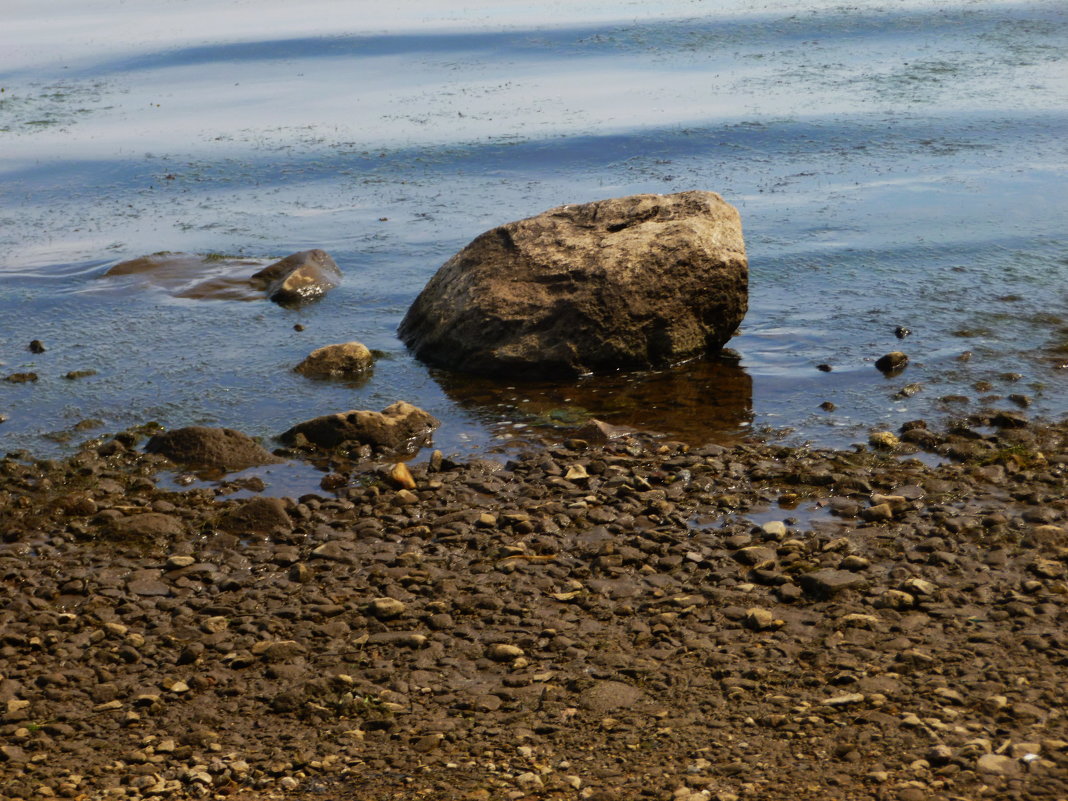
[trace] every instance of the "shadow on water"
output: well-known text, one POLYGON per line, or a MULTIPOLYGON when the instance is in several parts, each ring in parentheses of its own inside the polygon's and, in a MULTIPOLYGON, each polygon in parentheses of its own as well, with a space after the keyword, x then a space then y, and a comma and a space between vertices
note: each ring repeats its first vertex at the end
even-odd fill
MULTIPOLYGON (((861 116, 808 114, 804 119, 746 120, 741 117, 710 124, 651 126, 620 131, 547 138, 513 138, 438 144, 376 147, 338 141, 327 150, 250 151, 242 156, 239 173, 230 160, 199 161, 190 175, 179 174, 173 183, 179 187, 268 188, 292 184, 296 173, 302 182, 336 181, 339 175, 364 184, 401 176, 409 181, 414 173, 425 179, 475 171, 500 176, 567 174, 575 170, 602 169, 651 160, 710 159, 721 165, 769 165, 802 157, 841 181, 851 167, 865 166, 876 152, 896 160, 902 156, 941 163, 948 155, 980 167, 1011 142, 1022 139, 1042 147, 1040 159, 1059 155, 1062 138, 1057 132, 1068 128, 1068 115, 1060 111, 1039 110, 1013 113, 945 112, 936 118, 917 116, 895 120, 893 126, 861 116)), ((60 162, 36 161, 7 166, 5 180, 32 185, 36 196, 69 195, 71 186, 108 181, 127 190, 162 181, 157 158, 71 160, 60 162)), ((717 172, 718 184, 727 179, 720 166, 717 172)), ((744 191, 756 191, 756 187, 744 183, 744 191)))
POLYGON ((922 30, 926 36, 983 34, 1010 20, 1036 24, 1036 17, 1052 27, 1061 21, 1056 13, 1044 15, 1037 9, 1020 10, 1001 8, 996 15, 984 9, 913 9, 872 13, 854 9, 818 15, 758 14, 739 19, 721 18, 664 19, 550 28, 516 29, 501 31, 365 34, 304 37, 202 45, 145 54, 92 65, 92 74, 161 69, 205 64, 331 58, 416 56, 422 55, 499 54, 511 59, 527 57, 540 58, 548 51, 556 59, 650 52, 661 56, 674 51, 685 53, 729 47, 763 47, 807 43, 824 37, 851 41, 913 34, 922 30))
POLYGON ((590 377, 571 382, 524 382, 469 376, 438 370, 431 374, 451 401, 517 436, 530 429, 552 438, 552 431, 566 436, 593 418, 616 426, 658 434, 693 445, 734 442, 747 433, 753 415, 752 378, 732 359, 725 357, 713 360, 698 360, 663 371, 590 377))

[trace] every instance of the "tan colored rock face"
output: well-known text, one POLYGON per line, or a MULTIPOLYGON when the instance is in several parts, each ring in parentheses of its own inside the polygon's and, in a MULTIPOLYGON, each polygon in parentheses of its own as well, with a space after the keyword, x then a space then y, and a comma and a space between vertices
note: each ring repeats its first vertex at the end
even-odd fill
POLYGON ((299 303, 317 299, 341 283, 341 273, 333 259, 324 251, 316 249, 293 254, 254 274, 250 279, 253 285, 263 287, 269 299, 278 303, 287 304, 299 303))
POLYGON ((399 336, 424 362, 472 373, 525 376, 569 375, 662 367, 721 349, 740 323, 747 308, 747 262, 738 212, 712 192, 688 192, 675 195, 639 195, 553 209, 532 218, 506 224, 481 235, 439 269, 409 310, 400 327, 399 336))
POLYGON ((325 346, 314 351, 294 368, 297 372, 310 377, 341 377, 361 375, 373 366, 374 358, 370 350, 358 341, 325 346))
POLYGON ((441 424, 438 420, 426 412, 406 402, 398 401, 379 412, 364 410, 356 410, 314 418, 294 426, 281 435, 280 439, 287 444, 299 443, 301 439, 316 447, 330 449, 347 442, 372 445, 377 448, 400 452, 404 452, 416 449, 428 441, 431 432, 441 424))

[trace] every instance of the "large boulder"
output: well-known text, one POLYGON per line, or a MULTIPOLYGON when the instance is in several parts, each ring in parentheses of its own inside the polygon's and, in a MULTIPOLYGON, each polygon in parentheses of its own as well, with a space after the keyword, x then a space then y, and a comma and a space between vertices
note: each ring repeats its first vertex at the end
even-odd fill
POLYGON ((270 453, 252 438, 233 429, 196 426, 191 426, 170 431, 153 436, 144 447, 147 452, 160 454, 174 462, 194 469, 231 471, 240 470, 259 465, 278 463, 284 461, 270 453))
POLYGON ((269 299, 281 304, 295 304, 317 299, 340 284, 342 275, 332 256, 321 250, 315 249, 295 253, 255 273, 250 279, 253 286, 264 289, 269 299))
POLYGON ((537 216, 500 226, 479 236, 438 270, 408 311, 398 333, 419 358, 432 365, 478 374, 554 377, 662 367, 719 350, 734 333, 747 310, 748 267, 738 211, 713 192, 693 191, 672 195, 638 195, 552 209, 537 216))
POLYGON ((398 401, 379 412, 363 410, 356 410, 314 418, 296 425, 280 435, 280 440, 288 445, 308 445, 320 448, 331 449, 346 443, 369 445, 381 451, 406 452, 418 449, 428 442, 432 431, 440 425, 439 421, 428 413, 404 401, 398 401))

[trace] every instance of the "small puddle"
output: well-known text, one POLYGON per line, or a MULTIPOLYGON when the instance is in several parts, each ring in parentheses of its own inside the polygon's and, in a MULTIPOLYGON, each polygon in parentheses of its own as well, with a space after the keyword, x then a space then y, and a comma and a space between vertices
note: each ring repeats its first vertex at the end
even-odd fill
POLYGON ((826 504, 822 505, 803 502, 794 508, 775 506, 754 509, 744 514, 744 519, 748 520, 758 526, 771 522, 782 522, 790 529, 800 529, 811 528, 813 524, 837 521, 831 514, 831 507, 826 504))
POLYGON ((165 491, 182 492, 199 489, 224 490, 223 494, 217 495, 221 499, 239 499, 257 497, 283 497, 298 498, 307 494, 334 495, 320 487, 320 483, 326 472, 309 463, 295 460, 279 464, 260 466, 225 474, 213 474, 209 472, 175 471, 158 473, 157 488, 165 491))
POLYGON ((830 523, 846 526, 850 525, 850 521, 834 517, 828 504, 821 505, 816 503, 803 502, 795 507, 789 508, 775 505, 758 507, 742 514, 730 513, 716 516, 708 515, 696 515, 687 522, 689 529, 697 531, 706 531, 723 527, 728 521, 744 521, 758 527, 770 522, 783 522, 790 530, 804 530, 816 527, 825 527, 830 523))

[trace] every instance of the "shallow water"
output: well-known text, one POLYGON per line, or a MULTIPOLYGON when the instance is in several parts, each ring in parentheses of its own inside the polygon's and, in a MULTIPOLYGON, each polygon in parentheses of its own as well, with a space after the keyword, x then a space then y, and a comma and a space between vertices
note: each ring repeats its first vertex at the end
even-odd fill
POLYGON ((267 438, 312 415, 410 400, 444 420, 435 442, 446 451, 477 452, 541 426, 562 426, 593 416, 698 442, 764 428, 826 446, 865 440, 867 431, 919 417, 939 418, 1025 394, 1039 416, 1068 413, 1068 263, 1065 167, 1068 16, 1061 3, 597 3, 544 4, 419 2, 370 14, 358 4, 255 2, 95 3, 91 15, 73 0, 16 4, 0 30, 0 372, 37 372, 38 382, 0 385, 0 449, 59 453, 84 436, 141 422, 225 424, 267 438), (660 374, 589 380, 563 386, 494 385, 428 370, 405 353, 394 332, 409 303, 440 264, 482 230, 559 205, 626 193, 717 190, 743 214, 751 272, 750 313, 731 345, 741 362, 685 365, 660 374), (143 283, 100 278, 118 261, 164 250, 271 259, 316 246, 330 251, 346 275, 344 284, 317 304, 293 311, 267 303, 181 299, 143 283), (363 383, 312 382, 290 371, 314 347, 353 339, 389 354, 363 383), (885 379, 872 365, 881 354, 899 348, 912 357, 904 374, 885 379), (37 356, 25 349, 32 338, 49 347, 37 356), (908 399, 897 393, 912 382, 923 387, 908 399), (64 379, 70 370, 96 370, 91 377, 64 379), (899 342, 896 325, 914 332, 899 342))

